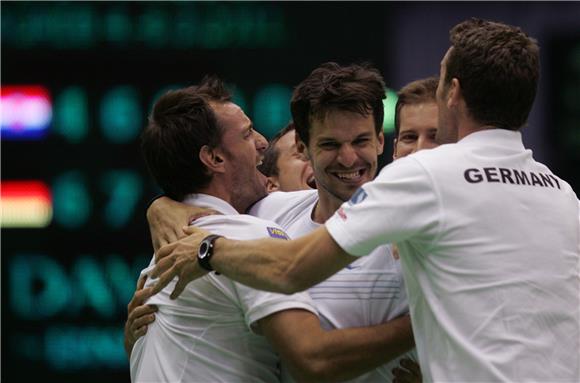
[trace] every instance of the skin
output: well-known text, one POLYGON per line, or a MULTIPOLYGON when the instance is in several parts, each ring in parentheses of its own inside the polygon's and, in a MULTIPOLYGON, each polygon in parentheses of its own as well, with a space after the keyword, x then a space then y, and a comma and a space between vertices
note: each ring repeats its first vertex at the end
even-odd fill
MULTIPOLYGON (((286 362, 295 378, 300 381, 332 381, 348 379, 357 376, 382 364, 409 350, 414 345, 409 317, 401 317, 384 324, 369 327, 324 331, 317 316, 309 311, 297 309, 276 312, 258 321, 257 330, 263 333, 286 362)), ((218 122, 223 129, 222 142, 217 148, 203 147, 200 152, 200 158, 212 176, 211 184, 199 191, 221 198, 231 203, 239 212, 243 212, 256 198, 261 198, 265 193, 265 177, 259 177, 256 167, 260 162, 265 146, 262 136, 253 131, 251 122, 237 105, 230 103, 212 105, 216 113, 218 122)), ((150 288, 141 290, 140 303, 149 295, 150 288)), ((126 344, 127 352, 130 353, 130 345, 126 344)), ((129 310, 134 306, 130 303, 129 310)))
POLYGON ((438 120, 438 107, 436 102, 427 102, 425 103, 403 105, 400 111, 400 128, 399 133, 394 142, 393 159, 395 160, 424 149, 430 149, 438 146, 436 139, 438 120))
MULTIPOLYGON (((214 254, 211 261, 214 268, 232 279, 258 289, 288 293, 305 290, 332 275, 356 259, 339 247, 324 226, 307 235, 291 241, 277 241, 268 239, 253 241, 237 241, 221 238, 214 242, 214 254)), ((152 289, 152 294, 160 290, 178 275, 179 279, 172 296, 177 297, 188 282, 207 273, 199 267, 195 254, 201 241, 208 233, 192 226, 183 229, 188 236, 175 243, 163 247, 156 253, 157 265, 150 275, 161 278, 152 289)), ((446 72, 446 63, 452 48, 449 48, 441 63, 440 81, 437 91, 437 102, 439 109, 437 141, 442 143, 455 141, 473 133, 492 128, 479 123, 469 115, 458 78, 452 78, 448 85, 444 83, 446 72)))
MULTIPOLYGON (((336 211, 344 201, 348 199, 360 186, 374 177, 377 171, 377 157, 382 153, 384 144, 384 137, 381 129, 377 135, 372 115, 363 116, 351 112, 335 111, 328 114, 324 121, 315 121, 312 127, 310 145, 306 146, 303 142, 298 139, 296 145, 300 156, 307 156, 311 161, 315 170, 315 177, 320 187, 318 188, 319 202, 316 206, 313 219, 317 222, 322 223, 336 211)), ((398 381, 421 381, 421 376, 418 364, 410 360, 404 359, 400 367, 393 371, 398 381)), ((284 326, 286 333, 290 327, 290 323, 298 323, 299 318, 292 318, 290 322, 284 326)), ((294 374, 302 373, 305 366, 295 368, 294 374)), ((284 333, 280 330, 272 332, 269 337, 276 338, 275 334, 284 333)), ((310 326, 319 327, 313 321, 310 326)), ((292 359, 289 355, 284 359, 292 359)), ((305 326, 301 323, 300 328, 305 326)), ((296 136, 288 134, 285 136, 296 136)))
POLYGON ((311 185, 313 185, 314 179, 313 171, 309 161, 305 156, 298 152, 296 144, 296 135, 293 129, 280 138, 276 143, 275 147, 278 152, 278 157, 276 164, 278 171, 278 175, 274 176, 268 177, 267 192, 279 191, 292 191, 312 189, 311 185))
POLYGON ((312 122, 309 145, 298 141, 298 150, 308 156, 312 163, 318 190, 319 200, 314 213, 314 220, 319 223, 325 222, 340 206, 343 202, 347 201, 360 186, 374 178, 378 167, 378 155, 382 154, 384 143, 384 137, 381 130, 377 135, 372 114, 364 116, 352 112, 336 110, 328 113, 323 120, 316 120, 312 122))
POLYGON ((239 106, 230 102, 225 103, 211 103, 217 118, 218 123, 224 131, 220 145, 213 150, 206 146, 201 150, 200 157, 202 161, 214 174, 218 182, 212 182, 208 188, 202 188, 200 192, 214 195, 228 202, 238 211, 244 211, 258 198, 263 198, 266 194, 266 177, 256 169, 261 162, 264 152, 268 145, 267 140, 254 129, 251 121, 239 106), (234 189, 237 193, 231 193, 234 189), (244 185, 243 189, 238 187, 244 185))

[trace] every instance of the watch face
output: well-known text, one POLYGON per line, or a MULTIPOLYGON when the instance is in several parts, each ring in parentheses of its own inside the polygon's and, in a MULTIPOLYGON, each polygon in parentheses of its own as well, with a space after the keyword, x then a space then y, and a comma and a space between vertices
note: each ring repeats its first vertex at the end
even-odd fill
POLYGON ((206 257, 208 253, 209 245, 206 241, 203 241, 200 245, 199 251, 198 254, 199 257, 202 258, 206 257))

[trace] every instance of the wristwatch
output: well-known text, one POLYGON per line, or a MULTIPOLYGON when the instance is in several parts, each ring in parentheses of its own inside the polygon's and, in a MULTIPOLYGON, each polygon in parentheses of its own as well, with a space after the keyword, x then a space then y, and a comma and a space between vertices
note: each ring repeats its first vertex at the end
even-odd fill
POLYGON ((198 257, 197 255, 199 265, 204 269, 211 272, 215 270, 211 266, 210 261, 213 254, 214 241, 223 236, 212 234, 204 238, 200 244, 198 252, 198 257))

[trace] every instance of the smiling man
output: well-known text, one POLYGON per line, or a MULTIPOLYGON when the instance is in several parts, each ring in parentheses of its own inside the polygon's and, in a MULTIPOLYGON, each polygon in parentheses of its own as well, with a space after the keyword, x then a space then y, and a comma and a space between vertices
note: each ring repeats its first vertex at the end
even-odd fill
POLYGON ((268 147, 264 154, 263 163, 259 166, 259 170, 267 177, 267 192, 282 191, 291 191, 306 190, 316 188, 313 172, 311 165, 307 158, 298 152, 296 144, 296 135, 294 123, 291 122, 271 139, 268 147))
MULTIPOLYGON (((389 323, 346 329, 324 329, 308 294, 281 295, 251 289, 220 275, 211 274, 189 285, 185 294, 175 301, 170 299, 171 288, 167 288, 147 302, 158 306, 156 318, 145 335, 136 342, 130 355, 132 382, 275 382, 279 380, 279 354, 294 378, 300 381, 337 381, 360 375, 385 363, 412 347, 413 341, 408 317, 393 318, 389 323)), ((208 79, 198 86, 167 93, 157 101, 142 137, 142 148, 148 167, 159 185, 167 195, 178 201, 216 210, 219 214, 201 218, 196 223, 218 234, 240 239, 250 239, 263 237, 288 238, 283 228, 268 221, 242 214, 256 199, 265 196, 265 178, 257 169, 266 146, 266 140, 253 129, 252 123, 239 106, 231 102, 229 94, 220 81, 208 79)))
POLYGON ((436 91, 439 81, 438 77, 431 77, 414 81, 404 86, 398 93, 395 117, 395 134, 393 152, 393 159, 401 158, 420 150, 433 148, 438 146, 436 139, 438 120, 438 109, 436 101, 436 91))
POLYGON ((213 251, 206 269, 200 266, 197 250, 209 232, 191 227, 186 229, 190 236, 159 250, 157 266, 151 275, 160 277, 153 294, 179 275, 172 297, 176 297, 187 284, 214 269, 242 283, 266 290, 289 292, 305 289, 337 272, 382 244, 397 242, 400 250, 421 367, 425 381, 580 381, 580 242, 579 201, 571 187, 533 159, 531 151, 524 148, 520 129, 525 125, 535 97, 539 75, 539 49, 537 43, 518 28, 495 22, 471 19, 457 25, 450 31, 451 46, 442 60, 437 96, 439 111, 437 141, 449 144, 410 155, 384 168, 375 180, 366 184, 321 227, 308 235, 292 241, 261 240, 243 241, 212 237, 213 251), (466 170, 485 169, 516 169, 521 172, 547 175, 557 186, 488 181, 471 183, 465 177, 466 170))

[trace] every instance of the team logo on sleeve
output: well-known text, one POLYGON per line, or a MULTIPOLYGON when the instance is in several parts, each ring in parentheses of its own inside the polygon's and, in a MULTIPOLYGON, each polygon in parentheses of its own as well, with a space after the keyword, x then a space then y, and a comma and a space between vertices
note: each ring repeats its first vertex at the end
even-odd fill
POLYGON ((267 227, 267 230, 270 237, 275 238, 289 240, 289 238, 287 234, 282 230, 278 228, 272 227, 267 227))
POLYGON ((359 188, 353 195, 349 201, 347 202, 351 205, 354 205, 359 203, 363 201, 367 197, 367 193, 361 188, 359 188))

